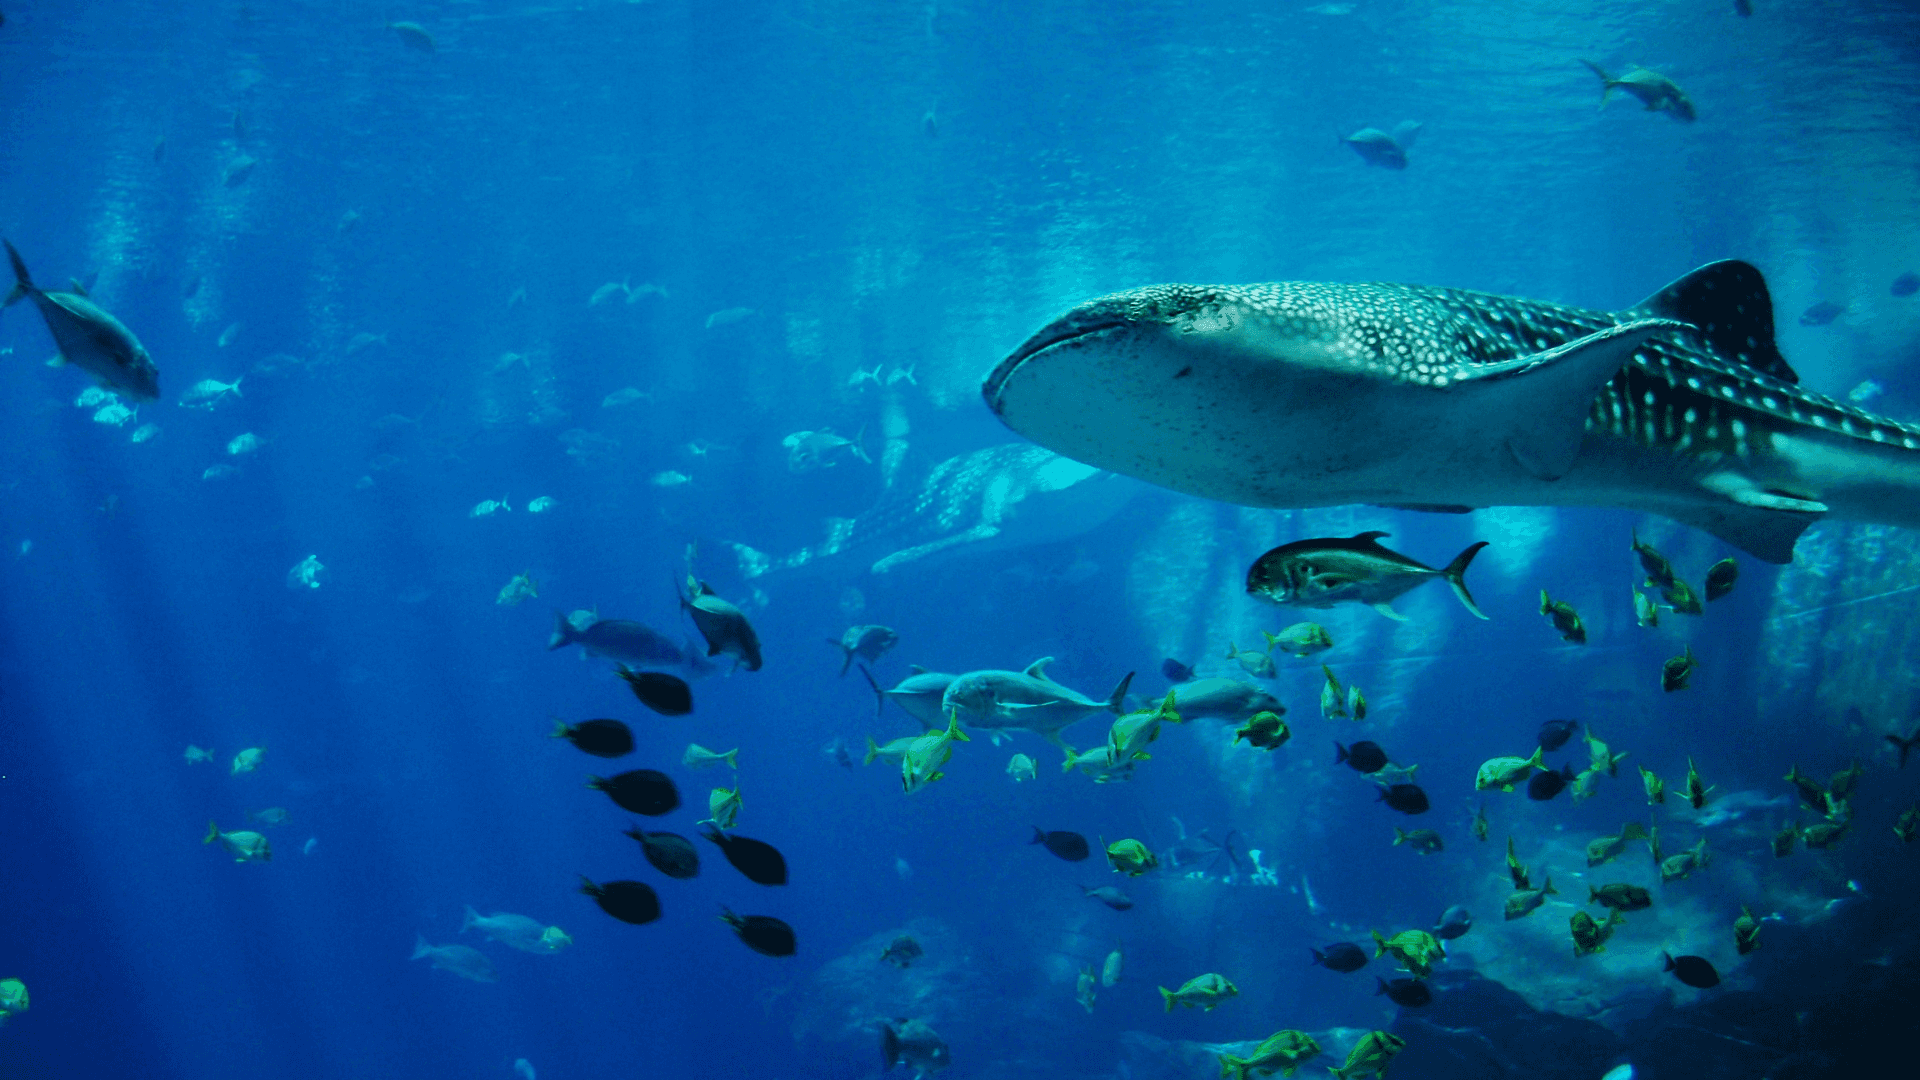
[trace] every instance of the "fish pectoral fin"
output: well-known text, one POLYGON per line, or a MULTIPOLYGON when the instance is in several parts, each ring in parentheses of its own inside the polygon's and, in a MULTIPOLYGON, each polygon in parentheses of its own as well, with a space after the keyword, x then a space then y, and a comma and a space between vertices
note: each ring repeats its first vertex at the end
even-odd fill
POLYGON ((1484 416, 1509 418, 1514 425, 1505 442, 1515 461, 1528 473, 1541 480, 1556 480, 1571 469, 1585 434, 1587 416, 1597 392, 1631 359, 1632 353, 1654 334, 1689 327, 1675 320, 1649 318, 1613 326, 1540 353, 1495 365, 1470 377, 1466 386, 1482 385, 1488 393, 1481 397, 1484 416))
POLYGON ((1792 513, 1820 515, 1828 512, 1829 506, 1817 501, 1779 493, 1760 491, 1752 489, 1744 489, 1733 492, 1730 496, 1735 503, 1751 508, 1792 513))
POLYGON ((1399 613, 1388 603, 1383 601, 1369 605, 1375 610, 1381 614, 1395 621, 1402 622, 1408 621, 1407 617, 1399 613))
POLYGON ((1676 520, 1707 532, 1765 562, 1783 566, 1791 562, 1796 541, 1802 533, 1827 510, 1823 503, 1749 489, 1727 493, 1728 501, 1697 504, 1689 507, 1662 511, 1676 520))
POLYGON ((982 524, 949 537, 897 551, 873 563, 870 571, 877 574, 888 572, 906 563, 919 560, 956 546, 992 539, 1001 533, 998 526, 982 524))

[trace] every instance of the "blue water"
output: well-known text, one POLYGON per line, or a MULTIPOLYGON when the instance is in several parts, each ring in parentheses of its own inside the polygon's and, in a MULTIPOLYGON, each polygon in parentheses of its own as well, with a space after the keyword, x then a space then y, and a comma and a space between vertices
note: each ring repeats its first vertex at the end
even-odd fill
MULTIPOLYGON (((1246 511, 1147 489, 876 575, 894 540, 753 578, 734 544, 777 557, 822 543, 828 518, 859 519, 953 457, 1017 440, 980 405, 981 375, 1037 327, 1080 299, 1152 281, 1383 280, 1462 286, 1600 308, 1625 307, 1702 262, 1737 256, 1767 273, 1784 352, 1809 385, 1839 397, 1871 378, 1892 416, 1920 410, 1920 301, 1887 290, 1920 263, 1920 12, 1904 2, 1733 3, 682 3, 7 3, 0 40, 0 227, 48 288, 73 276, 139 335, 161 369, 163 395, 120 426, 98 422, 28 303, 0 316, 0 968, 29 985, 33 1006, 0 1028, 0 1077, 509 1077, 522 1057, 543 1077, 864 1077, 879 1071, 879 1020, 925 1017, 953 1048, 952 1077, 1213 1076, 1166 1048, 1394 1023, 1367 970, 1345 978, 1306 964, 1307 947, 1430 923, 1453 902, 1477 917, 1451 962, 1611 1035, 1525 1075, 1759 1075, 1791 1057, 1808 1077, 1872 1050, 1803 999, 1813 971, 1843 987, 1914 969, 1912 857, 1886 828, 1917 791, 1880 736, 1912 728, 1912 537, 1824 524, 1789 569, 1743 559, 1740 586, 1698 623, 1633 626, 1628 530, 1653 537, 1695 582, 1727 546, 1661 519, 1598 511, 1246 511), (1280 664, 1294 742, 1261 757, 1211 721, 1166 731, 1131 782, 1094 786, 1033 735, 959 745, 945 779, 909 797, 886 765, 860 766, 863 742, 916 732, 822 641, 859 622, 900 632, 876 678, 1054 662, 1052 676, 1098 699, 1130 670, 1141 702, 1159 697, 1164 656, 1232 675, 1220 652, 1307 615, 1260 606, 1238 587, 1248 561, 1275 543, 1366 528, 1435 566, 1476 538, 1495 541, 1471 578, 1492 622, 1472 620, 1437 586, 1408 599, 1408 630, 1363 609, 1327 613, 1332 663, 1374 701, 1365 725, 1318 718, 1316 663, 1280 664), (1575 967, 1562 903, 1503 929, 1503 837, 1577 904, 1584 841, 1648 816, 1635 765, 1680 784, 1689 754, 1708 781, 1761 806, 1720 831, 1674 819, 1668 853, 1708 833, 1716 862, 1575 967), (691 635, 674 599, 690 566, 749 613, 767 649, 765 669, 698 678, 692 717, 649 714, 602 663, 544 649, 555 612, 586 608, 691 635), (785 888, 751 885, 703 843, 704 874, 676 883, 647 867, 588 774, 651 766, 673 774, 687 805, 653 825, 690 835, 720 772, 681 767, 686 743, 740 750, 741 833, 777 844, 794 871, 785 888), (1034 825, 1170 848, 1184 827, 1260 849, 1275 885, 1159 874, 1127 884, 1139 906, 1113 913, 1078 892, 1122 879, 1025 844, 1034 825), (1468 836, 1477 763, 1526 749, 1547 717, 1579 717, 1630 758, 1588 803, 1488 796, 1492 841, 1468 836), (1420 771, 1448 850, 1426 859, 1388 843, 1397 817, 1333 757, 1333 739, 1374 738, 1420 771), (1776 863, 1765 841, 1792 814, 1789 764, 1824 778, 1856 757, 1867 764, 1848 841, 1776 863), (1726 1017, 1660 972, 1660 950, 1709 954, 1760 1029, 1803 1013, 1802 1039, 1675 1042, 1726 1017), (1599 94, 1580 58, 1670 74, 1700 109, 1691 126, 1599 94), (464 905, 561 925, 574 944, 543 957, 460 934, 464 905), (574 890, 579 874, 652 882, 666 915, 644 928, 614 923, 574 890), (640 747, 616 766, 546 738, 553 717, 626 719, 640 747), (239 865, 200 838, 281 806, 271 862, 239 865), (756 956, 716 918, 722 905, 791 922, 798 956, 756 956), (1406 171, 1366 166, 1338 136, 1421 120, 1406 171), (499 981, 479 985, 408 959, 416 934, 486 952, 499 981), (1164 1013, 1153 988, 1222 971, 1241 995, 1216 1011, 1164 1013), (783 438, 823 429, 859 439, 868 457, 795 473, 783 438), (1594 641, 1565 648, 1536 614, 1541 586, 1579 605, 1594 641), (1728 927, 1742 904, 1779 915, 1760 954, 1735 959, 1728 927), (1119 944, 1126 976, 1083 1012, 1073 979, 1119 944), (1658 664, 1688 643, 1704 660, 1686 693, 1657 692, 1658 664), (872 959, 903 931, 929 952, 906 973, 872 959), (178 404, 200 379, 239 379, 211 411, 178 404), (1003 770, 1016 750, 1039 760, 1039 780, 1016 785, 1003 770), (1828 327, 1794 318, 1820 300, 1846 306, 1828 327), (266 746, 258 772, 228 775, 234 752, 266 746), (315 589, 287 583, 309 555, 326 567, 315 589), (410 49, 392 20, 425 27, 436 50, 410 49), (539 598, 495 602, 525 572, 539 598)), ((1515 1030, 1486 1028, 1508 1065, 1461 1065, 1416 1021, 1400 1075, 1521 1075, 1515 1030)))

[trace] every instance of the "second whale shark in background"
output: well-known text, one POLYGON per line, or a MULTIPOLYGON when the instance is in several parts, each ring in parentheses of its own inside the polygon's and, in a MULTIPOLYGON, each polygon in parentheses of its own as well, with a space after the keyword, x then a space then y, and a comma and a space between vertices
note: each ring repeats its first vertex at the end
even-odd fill
POLYGON ((1775 345, 1772 302, 1759 270, 1731 259, 1699 268, 1626 311, 1611 312, 1446 288, 1385 284, 1276 283, 1239 286, 1162 285, 1090 300, 1044 328, 998 365, 982 387, 988 405, 1012 430, 1075 459, 1187 493, 1243 505, 1288 509, 1365 503, 1452 512, 1497 505, 1603 506, 1657 513, 1707 531, 1761 559, 1786 564, 1802 531, 1823 516, 1920 528, 1920 431, 1804 389, 1775 345))
POLYGON ((939 462, 916 484, 900 483, 889 488, 870 510, 854 519, 828 518, 828 537, 821 543, 784 556, 772 556, 740 543, 732 543, 742 576, 751 579, 778 571, 817 565, 860 565, 874 573, 886 573, 910 563, 951 552, 996 550, 1064 540, 1084 533, 1112 518, 1141 488, 1135 481, 1069 459, 1050 450, 1027 444, 1004 444, 969 452, 939 462))

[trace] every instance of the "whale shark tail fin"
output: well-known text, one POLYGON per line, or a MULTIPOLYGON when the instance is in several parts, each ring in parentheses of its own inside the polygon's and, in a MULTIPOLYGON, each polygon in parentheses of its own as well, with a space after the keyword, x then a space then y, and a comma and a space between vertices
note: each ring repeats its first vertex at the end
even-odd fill
POLYGON ((1489 542, 1481 541, 1471 545, 1454 558, 1442 572, 1443 575, 1458 598, 1471 614, 1483 620, 1489 619, 1481 610, 1468 590, 1464 581, 1464 573, 1480 550, 1487 546, 1489 542))

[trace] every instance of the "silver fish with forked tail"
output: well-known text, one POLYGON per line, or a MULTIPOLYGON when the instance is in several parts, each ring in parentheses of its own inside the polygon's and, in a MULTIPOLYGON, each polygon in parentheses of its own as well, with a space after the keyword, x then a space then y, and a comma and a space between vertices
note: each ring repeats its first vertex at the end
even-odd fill
POLYGON ((1444 570, 1436 570, 1378 544, 1378 539, 1389 533, 1369 530, 1350 538, 1326 538, 1297 541, 1269 550, 1256 561, 1247 574, 1246 592, 1283 606, 1329 608, 1341 602, 1361 602, 1397 621, 1406 621, 1390 604, 1396 597, 1435 578, 1445 579, 1465 607, 1478 618, 1486 619, 1465 586, 1464 571, 1487 542, 1477 542, 1465 549, 1444 570))
POLYGON ((34 284, 20 254, 7 242, 5 246, 17 283, 3 302, 6 307, 25 297, 33 299, 58 347, 60 360, 84 370, 104 387, 136 402, 159 398, 158 370, 144 347, 126 326, 94 302, 77 280, 72 292, 46 292, 34 284))

